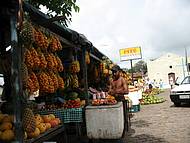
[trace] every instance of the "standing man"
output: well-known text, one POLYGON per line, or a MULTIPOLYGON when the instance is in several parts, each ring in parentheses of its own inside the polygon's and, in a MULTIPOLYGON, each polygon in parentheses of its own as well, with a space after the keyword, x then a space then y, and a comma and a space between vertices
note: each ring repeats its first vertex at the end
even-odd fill
POLYGON ((121 101, 123 102, 124 116, 124 128, 123 135, 122 134, 123 138, 125 134, 125 130, 126 130, 128 126, 127 107, 127 103, 124 96, 126 94, 128 94, 128 86, 126 81, 121 75, 121 70, 119 66, 115 65, 114 67, 113 65, 112 71, 113 75, 113 79, 110 84, 110 87, 108 93, 112 95, 116 98, 117 101, 121 101))

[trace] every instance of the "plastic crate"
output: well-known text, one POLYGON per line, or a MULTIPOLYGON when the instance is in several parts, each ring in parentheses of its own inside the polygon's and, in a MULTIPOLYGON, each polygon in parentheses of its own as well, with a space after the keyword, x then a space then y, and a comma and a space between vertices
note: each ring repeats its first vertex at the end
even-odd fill
POLYGON ((136 105, 132 105, 131 109, 130 107, 130 112, 132 112, 132 113, 140 111, 140 104, 136 105))
POLYGON ((83 122, 83 114, 82 116, 83 111, 82 108, 69 108, 67 109, 66 110, 65 108, 63 117, 64 123, 79 122, 83 122))
POLYGON ((63 122, 64 122, 64 110, 66 109, 61 108, 60 109, 48 110, 42 110, 38 111, 38 114, 42 115, 53 114, 63 122))
POLYGON ((53 114, 57 117, 61 119, 60 120, 64 123, 79 122, 83 122, 83 113, 82 115, 83 111, 82 108, 67 108, 69 109, 59 108, 61 109, 47 110, 42 110, 37 112, 37 113, 42 115, 53 114))

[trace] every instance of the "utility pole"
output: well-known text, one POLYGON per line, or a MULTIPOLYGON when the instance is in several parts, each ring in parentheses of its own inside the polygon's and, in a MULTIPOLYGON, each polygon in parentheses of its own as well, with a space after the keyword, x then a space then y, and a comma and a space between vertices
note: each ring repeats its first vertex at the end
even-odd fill
POLYGON ((185 47, 185 63, 187 70, 187 75, 189 75, 189 67, 188 64, 189 66, 188 62, 187 49, 185 47))

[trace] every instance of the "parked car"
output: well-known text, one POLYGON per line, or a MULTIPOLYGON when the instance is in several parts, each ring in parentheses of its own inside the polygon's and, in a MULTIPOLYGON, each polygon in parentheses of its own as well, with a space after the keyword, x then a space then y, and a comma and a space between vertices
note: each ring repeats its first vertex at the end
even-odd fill
POLYGON ((180 106, 182 102, 183 103, 190 103, 190 76, 186 76, 180 84, 177 84, 176 82, 176 86, 171 90, 170 94, 170 98, 172 102, 173 102, 175 106, 180 106))

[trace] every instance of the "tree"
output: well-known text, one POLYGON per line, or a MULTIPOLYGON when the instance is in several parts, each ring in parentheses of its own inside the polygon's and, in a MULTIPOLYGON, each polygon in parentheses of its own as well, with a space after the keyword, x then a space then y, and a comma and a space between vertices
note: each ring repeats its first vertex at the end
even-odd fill
POLYGON ((142 60, 140 61, 139 61, 131 68, 133 69, 130 69, 126 70, 130 73, 131 73, 134 72, 132 73, 139 72, 143 72, 143 73, 147 72, 147 63, 142 60))
POLYGON ((133 70, 135 72, 144 72, 144 74, 147 70, 147 63, 145 61, 141 60, 139 61, 134 65, 133 70))
POLYGON ((75 12, 79 12, 80 8, 76 5, 76 0, 24 0, 27 1, 32 5, 37 8, 40 9, 40 5, 45 6, 48 10, 47 15, 51 17, 52 19, 52 17, 56 17, 60 16, 59 19, 60 19, 59 22, 61 22, 63 25, 68 26, 67 24, 73 20, 71 20, 72 14, 70 13, 74 10, 75 12))

